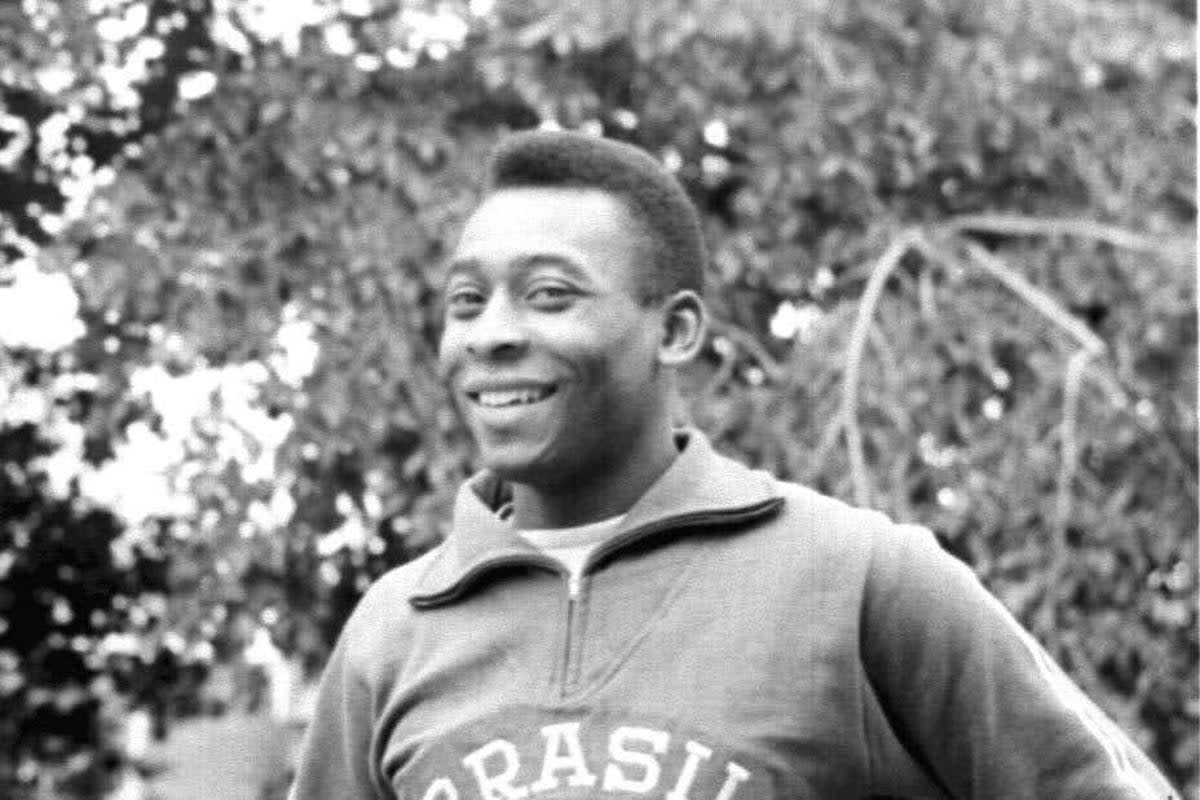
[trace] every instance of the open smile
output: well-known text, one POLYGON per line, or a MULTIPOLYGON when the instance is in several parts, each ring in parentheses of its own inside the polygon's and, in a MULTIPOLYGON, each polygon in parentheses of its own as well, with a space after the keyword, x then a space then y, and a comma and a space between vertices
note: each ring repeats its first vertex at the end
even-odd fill
POLYGON ((558 387, 551 385, 543 386, 506 389, 491 389, 476 391, 467 391, 466 393, 473 403, 486 408, 501 408, 530 405, 540 402, 553 395, 558 387))

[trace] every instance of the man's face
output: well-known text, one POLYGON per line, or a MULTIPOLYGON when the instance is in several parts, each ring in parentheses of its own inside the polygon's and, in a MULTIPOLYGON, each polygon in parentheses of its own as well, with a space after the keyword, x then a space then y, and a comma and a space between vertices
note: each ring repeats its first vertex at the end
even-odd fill
POLYGON ((634 443, 662 419, 663 398, 656 359, 661 327, 660 313, 637 302, 635 276, 641 249, 624 204, 606 193, 588 189, 525 188, 502 190, 488 197, 467 221, 448 271, 444 292, 445 324, 439 355, 442 371, 478 444, 484 464, 508 480, 549 488, 557 483, 585 479, 594 470, 616 468, 622 457, 638 451, 634 443))

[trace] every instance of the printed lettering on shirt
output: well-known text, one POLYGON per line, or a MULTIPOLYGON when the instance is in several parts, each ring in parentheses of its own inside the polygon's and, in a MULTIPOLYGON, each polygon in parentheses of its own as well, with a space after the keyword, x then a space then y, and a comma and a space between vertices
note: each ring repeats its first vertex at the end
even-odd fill
POLYGON ((690 740, 685 744, 688 756, 675 787, 666 795, 666 800, 689 800, 688 791, 694 781, 700 762, 711 757, 712 753, 711 749, 690 740))
POLYGON ((731 761, 726 764, 727 776, 725 782, 722 786, 717 795, 716 800, 731 800, 739 784, 740 784, 750 777, 750 772, 738 764, 731 761))
POLYGON ((620 791, 644 794, 654 789, 658 784, 661 768, 660 764, 653 754, 661 755, 666 752, 670 737, 666 732, 646 728, 622 726, 616 729, 609 738, 608 749, 610 760, 605 769, 603 791, 620 791), (633 779, 622 769, 622 765, 639 767, 643 770, 639 778, 633 779), (630 749, 630 745, 640 740, 648 745, 650 752, 630 749))
POLYGON ((474 751, 462 759, 462 763, 471 770, 477 783, 479 794, 485 800, 520 800, 528 795, 528 789, 524 787, 514 787, 513 782, 520 768, 520 759, 514 743, 501 739, 495 739, 474 751), (503 762, 503 766, 494 770, 489 768, 489 763, 498 760, 494 757, 499 755, 499 760, 503 762))
POLYGON ((596 781, 595 775, 588 771, 579 737, 580 722, 570 722, 544 726, 541 731, 546 743, 541 776, 530 788, 533 792, 537 793, 558 787, 557 772, 564 769, 573 772, 568 779, 568 785, 576 787, 591 787, 596 781))
POLYGON ((456 760, 464 770, 439 775, 426 786, 421 800, 532 800, 540 795, 566 796, 574 788, 581 798, 600 794, 653 795, 669 800, 740 800, 738 790, 754 777, 750 770, 733 760, 720 757, 711 746, 685 737, 674 739, 669 731, 632 725, 598 726, 590 730, 584 721, 574 720, 544 725, 529 731, 528 737, 493 738, 456 760))

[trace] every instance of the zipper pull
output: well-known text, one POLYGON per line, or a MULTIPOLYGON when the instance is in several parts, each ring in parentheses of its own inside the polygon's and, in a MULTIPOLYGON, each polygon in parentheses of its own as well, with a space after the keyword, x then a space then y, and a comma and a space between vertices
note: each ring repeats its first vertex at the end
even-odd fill
POLYGON ((571 572, 568 578, 568 591, 570 600, 576 600, 582 590, 583 576, 581 572, 571 572))

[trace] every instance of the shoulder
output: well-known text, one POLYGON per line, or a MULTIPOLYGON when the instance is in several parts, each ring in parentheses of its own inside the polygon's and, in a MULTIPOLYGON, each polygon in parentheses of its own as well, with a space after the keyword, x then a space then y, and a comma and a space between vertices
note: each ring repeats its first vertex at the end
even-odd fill
POLYGON ((803 485, 775 479, 775 491, 785 500, 778 519, 792 535, 807 540, 812 546, 831 547, 841 551, 860 551, 865 557, 878 541, 900 535, 910 526, 899 525, 885 514, 876 510, 857 507, 837 498, 819 492, 803 485))
POLYGON ((873 531, 891 524, 891 520, 881 512, 857 507, 839 499, 819 492, 807 486, 774 478, 775 489, 785 500, 784 512, 795 521, 825 527, 833 527, 841 531, 857 531, 861 535, 870 535, 873 531))
POLYGON ((776 548, 784 548, 786 562, 811 585, 822 586, 844 598, 855 597, 855 604, 868 620, 890 619, 883 627, 893 631, 922 629, 929 625, 954 627, 964 636, 974 636, 983 612, 996 606, 969 566, 942 548, 932 530, 919 524, 897 522, 880 511, 860 508, 797 484, 777 482, 778 493, 786 500, 777 521, 776 548))
POLYGON ((417 558, 390 569, 372 583, 359 604, 365 606, 364 614, 371 614, 379 611, 391 616, 395 614, 397 605, 409 606, 409 598, 417 591, 418 585, 431 568, 443 558, 448 544, 444 541, 417 558))
POLYGON ((422 577, 441 556, 445 544, 441 544, 414 560, 390 569, 371 584, 356 605, 342 632, 347 652, 354 660, 364 664, 390 663, 406 652, 413 625, 414 611, 409 601, 422 577))
POLYGON ((788 541, 818 560, 836 562, 848 566, 854 563, 867 580, 882 580, 903 567, 919 566, 925 569, 941 569, 958 561, 943 551, 932 531, 923 525, 896 521, 881 511, 858 507, 805 486, 775 479, 775 489, 785 501, 774 525, 788 541))

